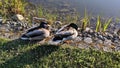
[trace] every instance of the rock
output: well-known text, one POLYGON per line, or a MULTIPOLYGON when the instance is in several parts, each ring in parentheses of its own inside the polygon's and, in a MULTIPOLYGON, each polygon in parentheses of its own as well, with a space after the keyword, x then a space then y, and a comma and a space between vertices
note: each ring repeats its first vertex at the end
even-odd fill
POLYGON ((120 40, 119 36, 115 35, 113 35, 112 41, 115 42, 115 40, 120 40))
POLYGON ((94 36, 95 37, 99 36, 98 35, 95 31, 94 36))
POLYGON ((107 47, 103 47, 103 51, 110 52, 112 52, 112 49, 107 47))
POLYGON ((74 40, 74 42, 78 42, 82 41, 83 38, 81 37, 76 37, 74 40))
POLYGON ((5 26, 1 26, 0 29, 0 31, 5 32, 9 32, 9 28, 8 28, 5 26))
POLYGON ((118 46, 115 48, 115 52, 116 51, 120 52, 120 46, 118 46))
POLYGON ((99 34, 97 37, 99 39, 103 41, 105 40, 103 36, 99 34))
POLYGON ((116 23, 114 27, 115 27, 114 34, 118 34, 120 30, 120 23, 116 23))
POLYGON ((93 35, 89 34, 86 36, 92 38, 92 36, 93 35))
POLYGON ((85 44, 80 44, 79 43, 78 48, 84 49, 88 49, 89 47, 89 45, 85 44))
POLYGON ((99 39, 96 41, 96 43, 101 44, 103 44, 103 41, 99 39))
POLYGON ((21 26, 24 25, 22 24, 27 22, 23 22, 22 22, 18 21, 17 24, 17 25, 21 26))
POLYGON ((85 32, 89 32, 91 29, 88 27, 86 27, 85 32))
POLYGON ((5 33, 4 36, 5 38, 9 38, 10 37, 10 33, 5 33))
POLYGON ((10 32, 10 30, 6 28, 5 31, 6 32, 10 32))
POLYGON ((27 24, 29 23, 23 23, 23 27, 26 28, 30 27, 31 26, 27 24))
POLYGON ((86 27, 85 32, 89 32, 90 33, 95 32, 91 29, 92 28, 86 27))
POLYGON ((27 29, 29 27, 28 23, 24 22, 16 21, 18 22, 12 21, 7 21, 7 25, 6 23, 7 28, 9 28, 9 30, 14 31, 18 31, 16 32, 23 30, 23 29, 27 29))
POLYGON ((97 44, 93 46, 96 50, 101 50, 101 48, 99 44, 97 44))
POLYGON ((104 44, 106 46, 111 46, 112 42, 111 40, 105 39, 104 44))
POLYGON ((88 33, 86 32, 82 32, 82 37, 88 37, 88 33))
POLYGON ((12 23, 15 27, 18 23, 13 21, 12 23))
POLYGON ((114 40, 114 43, 119 43, 120 41, 118 40, 114 40))
POLYGON ((22 31, 23 29, 23 27, 18 27, 18 30, 22 31))
POLYGON ((105 36, 107 39, 112 40, 113 38, 113 34, 106 32, 105 31, 105 36))
POLYGON ((89 44, 93 42, 92 38, 88 37, 86 38, 84 38, 84 42, 88 44, 89 44))
POLYGON ((47 21, 47 19, 43 18, 33 17, 33 23, 40 23, 42 21, 47 21))
POLYGON ((24 22, 25 20, 25 18, 20 14, 15 14, 17 15, 13 16, 13 20, 18 21, 24 22))

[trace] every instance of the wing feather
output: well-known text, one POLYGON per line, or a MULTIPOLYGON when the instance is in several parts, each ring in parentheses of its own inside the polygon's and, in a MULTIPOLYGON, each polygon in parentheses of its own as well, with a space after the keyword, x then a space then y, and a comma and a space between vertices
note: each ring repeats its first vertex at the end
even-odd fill
POLYGON ((30 37, 40 36, 44 34, 45 33, 41 30, 35 30, 33 31, 25 34, 30 37))

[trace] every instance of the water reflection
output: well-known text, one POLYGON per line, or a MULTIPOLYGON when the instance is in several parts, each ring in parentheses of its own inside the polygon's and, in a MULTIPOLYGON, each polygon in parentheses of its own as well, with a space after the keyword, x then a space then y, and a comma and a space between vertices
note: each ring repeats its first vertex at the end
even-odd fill
POLYGON ((84 9, 87 8, 88 12, 93 14, 94 15, 99 15, 97 14, 104 16, 120 17, 120 3, 119 5, 120 1, 120 0, 74 0, 74 4, 72 1, 71 4, 76 7, 78 11, 82 14, 84 13, 84 9))

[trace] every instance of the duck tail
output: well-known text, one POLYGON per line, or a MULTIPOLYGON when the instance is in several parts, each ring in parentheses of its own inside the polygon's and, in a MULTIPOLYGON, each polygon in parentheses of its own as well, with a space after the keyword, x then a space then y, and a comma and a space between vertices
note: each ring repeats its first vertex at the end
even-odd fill
POLYGON ((62 40, 63 38, 64 37, 56 36, 58 37, 54 37, 53 40, 53 41, 62 40))

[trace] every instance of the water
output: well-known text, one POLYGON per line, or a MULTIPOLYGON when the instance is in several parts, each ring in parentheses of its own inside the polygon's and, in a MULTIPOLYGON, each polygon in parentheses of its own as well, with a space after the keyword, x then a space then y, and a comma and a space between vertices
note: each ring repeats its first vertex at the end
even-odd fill
POLYGON ((85 7, 87 9, 88 13, 97 16, 95 15, 99 15, 107 17, 120 17, 120 0, 74 0, 74 2, 70 2, 79 12, 82 16, 84 13, 85 7))
POLYGON ((96 16, 97 15, 103 16, 106 17, 119 17, 120 19, 120 0, 27 0, 35 3, 39 3, 37 4, 44 2, 45 3, 49 2, 47 3, 51 2, 55 2, 52 4, 57 4, 61 2, 62 1, 69 3, 73 6, 71 7, 75 7, 80 14, 80 15, 84 15, 84 13, 85 7, 87 9, 88 13, 96 16))

